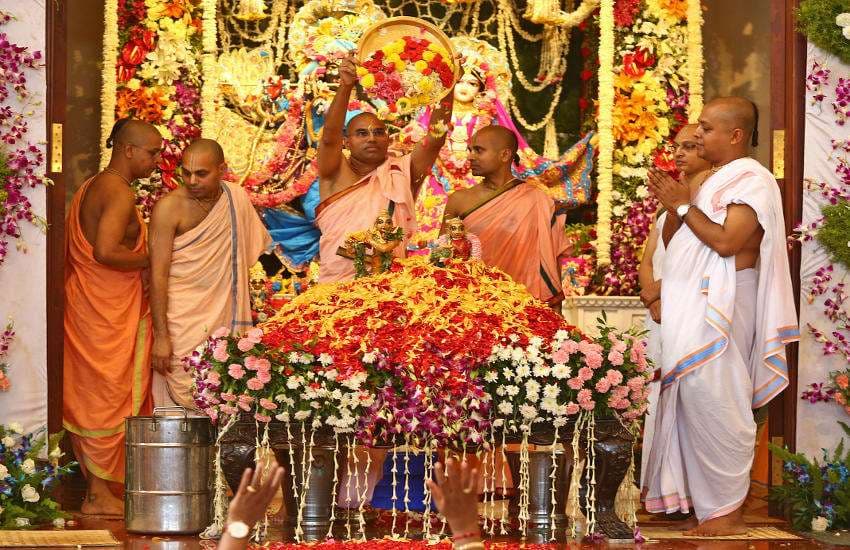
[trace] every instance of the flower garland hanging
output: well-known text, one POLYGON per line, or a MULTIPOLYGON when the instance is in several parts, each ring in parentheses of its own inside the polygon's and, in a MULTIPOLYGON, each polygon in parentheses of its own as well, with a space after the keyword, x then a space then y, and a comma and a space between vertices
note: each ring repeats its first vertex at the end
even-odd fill
POLYGON ((688 107, 688 119, 689 123, 695 123, 698 119, 703 106, 703 81, 704 63, 702 33, 703 19, 701 0, 688 0, 687 11, 687 30, 688 34, 687 49, 687 60, 689 100, 688 107))
POLYGON ((597 184, 598 190, 597 231, 596 247, 597 253, 597 261, 600 266, 607 266, 610 262, 611 224, 611 209, 613 181, 613 166, 612 162, 614 149, 613 130, 614 84, 614 49, 615 45, 614 22, 614 0, 602 0, 600 8, 599 22, 600 32, 599 55, 599 107, 598 124, 599 142, 598 175, 597 184))
MULTIPOLYGON (((609 4, 614 19, 609 21, 606 10, 600 10, 600 161, 596 248, 599 286, 593 289, 596 293, 630 295, 638 291, 637 273, 643 244, 648 234, 657 206, 646 185, 647 169, 652 166, 666 167, 665 152, 670 138, 687 119, 690 82, 701 90, 701 56, 697 56, 698 44, 689 44, 698 39, 697 22, 688 27, 687 15, 698 7, 693 0, 618 0, 615 5, 613 0, 609 4), (613 157, 609 176, 607 166, 603 171, 602 126, 608 118, 602 92, 610 89, 613 94, 611 110, 612 144, 613 157), (603 56, 609 52, 602 24, 614 26, 613 74, 610 86, 602 86, 601 78, 608 78, 603 56), (686 62, 690 51, 694 63, 686 62)), ((692 104, 690 111, 696 112, 697 104, 692 104)))

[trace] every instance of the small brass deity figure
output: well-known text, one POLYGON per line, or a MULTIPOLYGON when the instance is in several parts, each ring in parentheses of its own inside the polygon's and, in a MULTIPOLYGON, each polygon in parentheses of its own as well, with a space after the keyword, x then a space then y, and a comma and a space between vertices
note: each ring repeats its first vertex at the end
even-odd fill
POLYGON ((463 221, 459 217, 454 217, 446 222, 448 233, 441 236, 437 242, 437 246, 431 254, 430 259, 431 263, 441 266, 445 266, 449 260, 462 261, 481 258, 481 251, 480 240, 473 234, 467 232, 463 221))
POLYGON ((354 260, 356 278, 388 272, 393 262, 393 250, 401 244, 403 236, 403 228, 394 226, 392 216, 388 210, 380 212, 371 229, 351 233, 347 236, 343 246, 338 249, 337 254, 344 257, 354 260))

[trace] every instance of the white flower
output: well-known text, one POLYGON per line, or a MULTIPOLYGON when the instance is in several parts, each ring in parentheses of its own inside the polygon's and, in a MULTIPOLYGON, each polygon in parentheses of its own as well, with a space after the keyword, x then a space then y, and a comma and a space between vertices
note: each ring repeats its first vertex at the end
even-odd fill
POLYGON ((286 382, 286 385, 288 389, 290 389, 294 390, 298 388, 301 383, 301 377, 297 376, 292 376, 294 377, 289 377, 286 382))
POLYGON ((63 518, 57 518, 53 520, 53 526, 57 528, 62 529, 65 527, 65 519, 63 518))
POLYGON ((567 423, 567 418, 563 416, 559 416, 554 419, 552 423, 554 427, 559 428, 564 427, 567 423))
POLYGON ((290 415, 286 411, 275 416, 276 419, 282 422, 289 422, 290 420, 290 415))
POLYGON ((543 339, 538 336, 535 336, 529 339, 529 343, 530 347, 537 348, 541 347, 543 343, 543 339))
POLYGON ((525 359, 525 351, 521 348, 513 348, 511 352, 511 359, 515 362, 519 362, 525 359))
POLYGON ((503 348, 500 348, 497 354, 498 358, 502 360, 508 360, 511 358, 512 354, 511 349, 506 347, 501 347, 503 348))
POLYGON ((617 217, 622 217, 625 213, 625 207, 622 205, 617 205, 612 208, 612 214, 617 217))
POLYGON ((540 389, 540 385, 535 379, 530 379, 525 382, 525 389, 528 394, 535 394, 539 393, 540 389))
POLYGON ((13 422, 8 425, 8 429, 12 432, 14 433, 21 434, 23 433, 23 428, 21 424, 17 422, 13 422))
POLYGON ((498 409, 501 414, 505 415, 509 415, 513 413, 513 407, 510 402, 502 402, 498 405, 498 409))
POLYGON ((838 26, 842 27, 846 27, 850 26, 850 12, 841 13, 837 15, 835 21, 838 26))
POLYGON ((504 388, 506 393, 510 396, 513 397, 519 394, 519 388, 515 385, 509 385, 504 388))
POLYGON ((535 377, 546 377, 550 375, 551 369, 547 364, 543 363, 536 365, 533 369, 533 373, 535 377))
POLYGON ((523 418, 528 419, 534 419, 537 415, 537 409, 530 405, 521 405, 519 409, 521 414, 523 418))
POLYGON ((484 380, 489 383, 492 383, 498 380, 498 374, 494 371, 489 371, 484 375, 484 380))
POLYGON ((305 364, 309 364, 313 362, 315 358, 314 357, 314 356, 308 353, 305 353, 301 354, 301 363, 305 364))
MULTIPOLYGON (((338 371, 335 369, 330 369, 326 371, 325 370, 324 375, 328 380, 333 381, 338 377, 338 371)), ((320 363, 321 361, 321 356, 320 358, 320 363)))
POLYGON ((570 368, 565 364, 558 363, 553 366, 551 374, 557 379, 565 379, 569 377, 571 373, 570 368))
POLYGON ((10 448, 14 446, 15 444, 15 439, 8 435, 4 437, 3 436, 2 443, 5 447, 10 448))
POLYGON ((327 366, 333 363, 333 358, 331 355, 326 353, 322 353, 319 357, 319 361, 323 366, 327 366))
POLYGON ((844 27, 842 31, 843 36, 847 39, 850 40, 850 26, 846 26, 848 27, 844 27))
POLYGON ((506 391, 504 386, 500 386, 496 388, 496 392, 497 396, 502 397, 506 395, 506 391))
POLYGON ((36 489, 30 485, 26 483, 21 490, 21 495, 24 501, 33 503, 39 501, 40 497, 36 489))
POLYGON ((560 392, 560 388, 553 384, 547 384, 543 390, 543 394, 545 398, 550 399, 556 399, 560 392))
POLYGON ((546 397, 540 402, 540 408, 545 411, 553 414, 557 414, 559 407, 557 401, 558 400, 554 398, 546 397))
POLYGON ((344 381, 342 383, 343 386, 353 391, 359 390, 363 382, 365 382, 367 376, 366 373, 358 373, 348 378, 344 381))
POLYGON ((645 198, 649 195, 649 191, 647 187, 648 186, 641 185, 636 187, 635 192, 635 196, 639 198, 645 198))
POLYGON ((298 363, 300 357, 298 353, 296 352, 292 352, 288 354, 288 361, 291 363, 298 363))
POLYGON ((822 532, 826 531, 829 526, 829 522, 827 518, 820 516, 812 519, 811 524, 811 530, 814 532, 822 532))
POLYGON ((35 472, 35 462, 31 459, 26 459, 21 465, 21 469, 25 474, 30 475, 35 472))
POLYGON ((511 369, 507 367, 503 369, 502 374, 503 378, 509 380, 513 378, 514 374, 514 373, 511 369))
POLYGON ((311 411, 307 410, 308 411, 299 411, 295 413, 294 418, 297 421, 302 421, 307 419, 312 414, 311 411))
POLYGON ((2 464, 0 464, 0 480, 5 479, 9 474, 8 470, 6 466, 2 464))
POLYGON ((15 518, 15 523, 17 527, 23 527, 31 525, 28 518, 15 518))
POLYGON ((517 379, 530 377, 531 372, 531 368, 527 365, 521 365, 516 369, 516 373, 515 375, 517 379))
POLYGON ((562 329, 560 329, 555 333, 554 338, 557 340, 562 341, 564 340, 569 339, 569 334, 566 330, 562 329))
POLYGON ((375 362, 377 358, 377 354, 374 352, 363 353, 362 361, 367 364, 371 364, 375 362))
POLYGON ((499 428, 503 426, 504 424, 504 419, 495 419, 492 424, 494 428, 499 428))
POLYGON ((511 334, 509 337, 510 341, 514 343, 518 342, 520 338, 519 337, 519 336, 515 334, 511 334))

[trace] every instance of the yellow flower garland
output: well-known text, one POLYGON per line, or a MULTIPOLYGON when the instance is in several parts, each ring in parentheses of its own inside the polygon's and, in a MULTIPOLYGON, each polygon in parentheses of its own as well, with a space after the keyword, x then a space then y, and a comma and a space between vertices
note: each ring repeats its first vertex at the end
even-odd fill
POLYGON ((209 138, 214 138, 215 121, 217 117, 216 108, 216 98, 218 94, 217 55, 217 35, 216 8, 217 2, 213 0, 203 0, 203 5, 202 45, 203 49, 202 60, 202 72, 204 83, 201 89, 201 108, 202 118, 201 129, 202 137, 209 138))
POLYGON ((697 121, 703 105, 703 56, 702 29, 703 21, 701 0, 688 0, 687 9, 687 68, 689 91, 688 120, 692 123, 697 121))
POLYGON ((101 103, 101 143, 100 168, 105 168, 109 161, 109 155, 107 154, 106 141, 110 133, 115 120, 115 113, 117 86, 116 77, 116 61, 118 53, 118 20, 117 16, 118 10, 117 0, 106 0, 104 7, 104 28, 101 103))
POLYGON ((598 73, 599 87, 599 98, 598 133, 599 137, 598 180, 597 238, 595 245, 598 265, 602 266, 610 264, 611 219, 611 206, 613 186, 613 153, 614 145, 612 120, 614 103, 614 0, 602 0, 600 4, 599 24, 600 28, 599 57, 600 64, 598 73))

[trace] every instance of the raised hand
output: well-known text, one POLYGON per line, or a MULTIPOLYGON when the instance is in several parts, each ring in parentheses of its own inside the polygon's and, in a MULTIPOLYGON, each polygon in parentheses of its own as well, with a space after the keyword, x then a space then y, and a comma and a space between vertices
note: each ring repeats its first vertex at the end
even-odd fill
POLYGON ((253 469, 249 468, 244 471, 239 487, 229 507, 227 522, 241 521, 251 527, 263 518, 270 503, 277 491, 281 486, 281 481, 284 474, 283 468, 276 464, 271 473, 265 481, 261 481, 261 475, 259 469, 253 469))
POLYGON ((454 536, 466 538, 471 533, 478 533, 477 469, 471 468, 466 461, 459 463, 456 459, 450 458, 446 461, 445 467, 440 462, 436 463, 434 469, 438 483, 428 479, 428 485, 437 506, 448 522, 454 536))
POLYGON ((665 172, 651 167, 648 174, 648 184, 651 191, 661 202, 667 211, 675 213, 676 207, 690 202, 690 192, 688 186, 681 182, 677 182, 665 172))
POLYGON ((338 69, 340 84, 351 87, 353 87, 358 80, 356 72, 357 62, 353 54, 351 54, 341 61, 338 69))

